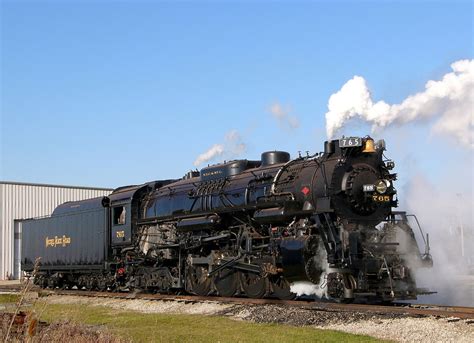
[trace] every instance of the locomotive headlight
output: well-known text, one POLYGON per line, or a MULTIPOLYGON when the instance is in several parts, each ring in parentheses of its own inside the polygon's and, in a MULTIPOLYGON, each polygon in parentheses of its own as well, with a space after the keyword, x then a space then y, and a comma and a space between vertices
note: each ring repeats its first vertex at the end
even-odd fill
POLYGON ((389 185, 389 181, 387 180, 381 180, 377 182, 375 186, 376 191, 380 194, 384 194, 387 190, 389 185))

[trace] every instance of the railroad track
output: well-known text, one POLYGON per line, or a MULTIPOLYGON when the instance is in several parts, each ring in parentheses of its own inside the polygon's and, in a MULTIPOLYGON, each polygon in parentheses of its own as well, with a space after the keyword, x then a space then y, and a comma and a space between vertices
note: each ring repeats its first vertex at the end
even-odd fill
MULTIPOLYGON (((257 299, 234 297, 205 296, 154 294, 135 292, 128 293, 110 292, 102 292, 79 290, 45 290, 34 288, 33 290, 41 293, 44 295, 58 295, 123 299, 136 299, 158 301, 174 301, 187 303, 217 302, 221 303, 247 305, 279 305, 300 307, 318 311, 339 312, 357 312, 370 313, 382 315, 397 314, 418 317, 427 317, 432 316, 442 318, 454 318, 474 320, 474 307, 448 306, 420 304, 395 303, 388 305, 356 304, 343 304, 319 300, 299 300, 257 299)), ((1 286, 0 291, 13 291, 20 289, 17 287, 7 287, 1 286)))

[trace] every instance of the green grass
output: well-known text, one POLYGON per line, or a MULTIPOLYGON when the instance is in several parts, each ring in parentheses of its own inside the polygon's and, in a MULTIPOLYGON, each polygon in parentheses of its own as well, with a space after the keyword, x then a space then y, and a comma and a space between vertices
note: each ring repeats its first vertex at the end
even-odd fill
POLYGON ((19 297, 19 295, 17 294, 0 294, 0 304, 15 303, 18 301, 19 297))
POLYGON ((224 317, 196 315, 148 314, 118 310, 108 308, 83 305, 57 305, 49 304, 45 306, 37 303, 39 313, 42 312, 41 319, 49 322, 61 320, 69 320, 90 325, 103 325, 111 332, 135 342, 266 342, 384 342, 377 339, 366 336, 353 335, 335 331, 313 329, 308 327, 303 328, 284 325, 270 324, 259 324, 232 320, 224 317))

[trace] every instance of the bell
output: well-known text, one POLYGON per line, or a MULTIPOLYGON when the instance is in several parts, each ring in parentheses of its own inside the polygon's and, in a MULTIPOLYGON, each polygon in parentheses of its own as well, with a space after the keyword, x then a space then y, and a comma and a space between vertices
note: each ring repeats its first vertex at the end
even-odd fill
POLYGON ((374 140, 370 138, 369 138, 365 141, 365 145, 363 150, 361 151, 364 153, 372 153, 376 152, 376 151, 374 147, 374 140))

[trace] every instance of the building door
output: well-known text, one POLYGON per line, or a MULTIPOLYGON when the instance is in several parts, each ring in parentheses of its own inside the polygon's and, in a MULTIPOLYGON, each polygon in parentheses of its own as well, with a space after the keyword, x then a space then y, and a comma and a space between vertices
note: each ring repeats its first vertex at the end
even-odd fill
POLYGON ((14 220, 14 262, 13 275, 14 279, 20 279, 21 271, 21 226, 22 222, 19 220, 14 220))

